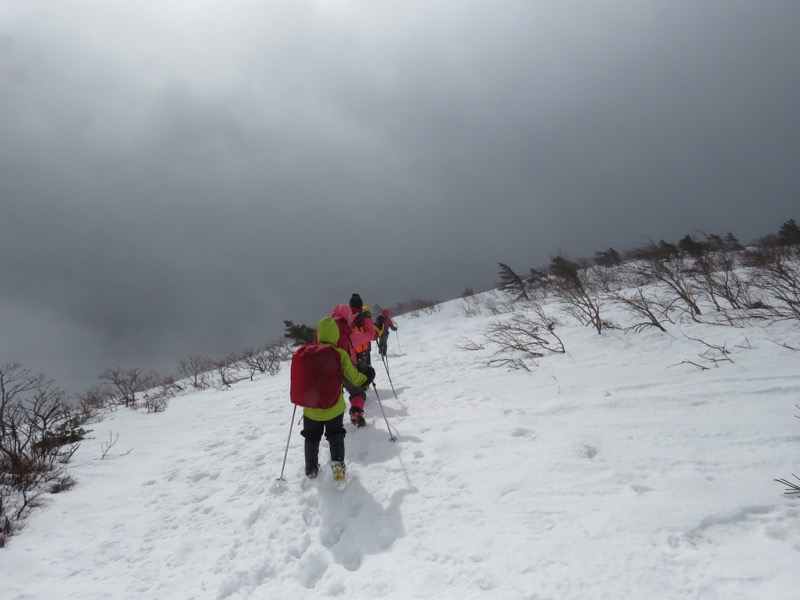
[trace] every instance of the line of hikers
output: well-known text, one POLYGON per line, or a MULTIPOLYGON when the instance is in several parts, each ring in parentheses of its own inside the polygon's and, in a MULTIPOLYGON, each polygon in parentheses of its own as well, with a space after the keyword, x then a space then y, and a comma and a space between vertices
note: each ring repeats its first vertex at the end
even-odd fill
POLYGON ((365 426, 364 410, 367 390, 374 381, 375 371, 371 364, 371 342, 377 342, 380 356, 386 357, 389 330, 397 331, 397 327, 386 308, 374 321, 368 306, 364 306, 359 294, 353 293, 348 304, 340 304, 335 307, 330 317, 323 317, 318 323, 313 343, 298 350, 292 358, 291 389, 291 402, 303 407, 303 429, 300 434, 305 438, 305 475, 312 479, 318 475, 319 446, 323 433, 329 444, 334 479, 340 482, 346 479, 344 414, 346 406, 342 387, 348 391, 350 405, 349 414, 351 423, 357 427, 365 426))

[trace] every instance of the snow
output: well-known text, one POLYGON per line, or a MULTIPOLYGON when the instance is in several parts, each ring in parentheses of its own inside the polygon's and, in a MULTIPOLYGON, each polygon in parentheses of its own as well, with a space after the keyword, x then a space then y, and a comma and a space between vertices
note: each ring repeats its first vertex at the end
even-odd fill
MULTIPOLYGON (((601 335, 566 318, 558 330, 568 353, 540 357, 528 372, 483 367, 490 350, 465 351, 465 340, 480 341, 487 325, 509 315, 467 317, 457 299, 428 314, 398 316, 399 336, 390 336, 389 367, 396 397, 379 361, 377 388, 386 419, 372 390, 367 400, 368 428, 347 431, 346 445, 350 482, 343 492, 335 488, 327 461, 317 481, 304 478, 302 443, 296 414, 283 478, 279 480, 294 408, 288 401, 288 368, 222 389, 181 393, 162 414, 119 409, 95 424, 72 461, 71 473, 78 483, 70 490, 50 497, 0 553, 0 597, 24 600, 48 598, 112 599, 385 598, 619 599, 794 600, 800 596, 800 502, 774 480, 800 473, 800 383, 799 354, 781 345, 799 346, 797 325, 787 322, 766 327, 758 323, 739 328, 694 323, 635 334, 611 329, 601 335), (699 340, 727 348, 729 357, 712 364, 699 356, 708 349, 699 340), (398 440, 390 443, 387 420, 398 440)), ((327 443, 323 439, 320 458, 328 459, 327 443)))

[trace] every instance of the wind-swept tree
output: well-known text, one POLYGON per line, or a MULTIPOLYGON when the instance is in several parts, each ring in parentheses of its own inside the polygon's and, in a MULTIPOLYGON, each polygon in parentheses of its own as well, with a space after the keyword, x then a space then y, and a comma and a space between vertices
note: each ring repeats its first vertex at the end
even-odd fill
POLYGON ((759 303, 770 315, 779 320, 789 319, 800 320, 800 268, 797 264, 800 260, 800 249, 792 246, 761 246, 746 252, 744 260, 746 265, 750 268, 749 281, 753 288, 765 295, 759 303))
POLYGON ((593 267, 583 268, 577 263, 561 255, 552 257, 548 271, 553 280, 553 292, 560 300, 565 310, 585 325, 594 327, 598 334, 611 325, 604 320, 601 313, 603 305, 603 293, 611 287, 609 279, 611 275, 610 270, 603 267, 593 267))
POLYGON ((793 219, 790 219, 782 224, 778 232, 778 241, 780 245, 800 245, 800 228, 793 219))
POLYGON ((291 340, 294 346, 299 346, 312 342, 316 330, 304 324, 295 324, 290 320, 284 320, 285 332, 283 337, 291 340))
POLYGON ((697 286, 692 278, 685 258, 678 248, 674 245, 661 240, 658 244, 652 242, 633 251, 631 256, 636 260, 625 267, 630 276, 646 284, 653 283, 659 286, 664 294, 663 305, 671 307, 677 302, 684 304, 691 317, 695 319, 701 312, 697 302, 697 286))
POLYGON ((684 253, 692 258, 696 258, 702 255, 707 250, 708 246, 702 242, 694 239, 692 236, 688 234, 678 242, 678 248, 684 253))
POLYGON ((516 300, 529 300, 526 288, 526 283, 523 278, 513 271, 510 266, 503 263, 498 263, 500 282, 499 288, 504 292, 512 296, 516 300))
POLYGON ((686 272, 693 278, 698 296, 706 298, 715 308, 718 313, 724 313, 727 308, 739 309, 748 305, 750 301, 748 285, 737 273, 738 259, 738 252, 735 248, 739 242, 729 233, 725 240, 716 234, 703 234, 706 239, 686 241, 689 236, 680 241, 679 246, 691 256, 693 260, 687 261, 686 272))
POLYGON ((594 254, 594 261, 598 266, 611 267, 618 265, 621 261, 621 256, 613 247, 609 247, 607 250, 601 251, 596 251, 594 254))
POLYGON ((558 279, 570 281, 576 285, 581 285, 578 275, 580 268, 579 264, 563 256, 559 255, 551 258, 551 261, 548 270, 550 274, 558 279))
POLYGON ((736 252, 744 250, 744 247, 734 235, 730 232, 723 238, 723 243, 724 249, 730 252, 736 252))

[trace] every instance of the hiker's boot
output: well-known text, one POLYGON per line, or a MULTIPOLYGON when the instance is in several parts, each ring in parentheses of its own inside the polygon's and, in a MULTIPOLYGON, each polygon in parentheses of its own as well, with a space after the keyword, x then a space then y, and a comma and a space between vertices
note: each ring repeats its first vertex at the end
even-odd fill
POLYGON ((363 416, 363 410, 354 407, 350 409, 350 419, 351 423, 357 427, 362 427, 366 425, 366 422, 363 416))
POLYGON ((336 482, 344 482, 346 479, 346 467, 343 461, 332 461, 331 465, 333 473, 333 477, 336 482))

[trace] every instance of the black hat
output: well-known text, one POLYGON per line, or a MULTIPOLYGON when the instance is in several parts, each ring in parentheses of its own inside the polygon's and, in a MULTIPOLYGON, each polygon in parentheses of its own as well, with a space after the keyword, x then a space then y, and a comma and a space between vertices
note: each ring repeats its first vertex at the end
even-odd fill
POLYGON ((349 303, 350 307, 360 308, 363 306, 363 302, 359 294, 355 293, 351 296, 349 303))

